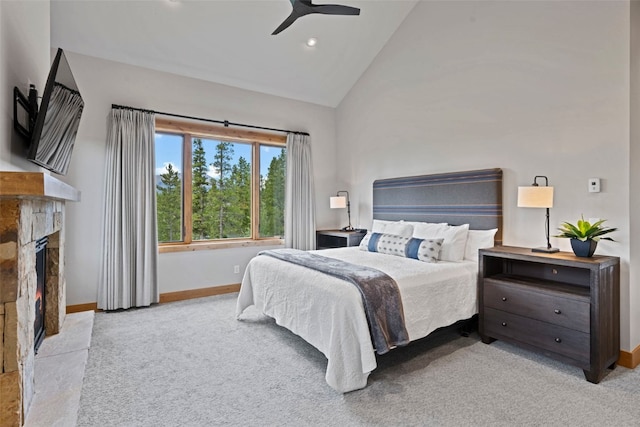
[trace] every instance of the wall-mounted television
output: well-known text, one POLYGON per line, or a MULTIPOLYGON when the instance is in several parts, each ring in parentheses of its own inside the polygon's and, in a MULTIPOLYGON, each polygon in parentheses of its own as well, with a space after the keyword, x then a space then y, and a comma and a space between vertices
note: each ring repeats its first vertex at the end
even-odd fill
POLYGON ((28 159, 43 167, 61 175, 65 175, 68 169, 84 105, 83 101, 63 50, 59 48, 51 67, 43 93, 39 109, 35 121, 29 145, 28 159))

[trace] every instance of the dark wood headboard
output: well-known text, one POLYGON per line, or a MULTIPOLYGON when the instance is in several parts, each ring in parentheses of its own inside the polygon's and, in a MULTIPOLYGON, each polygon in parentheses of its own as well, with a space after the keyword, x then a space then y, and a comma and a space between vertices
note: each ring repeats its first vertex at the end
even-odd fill
POLYGON ((433 222, 446 222, 452 225, 469 224, 471 229, 488 229, 499 228, 495 238, 496 244, 501 244, 503 212, 502 201, 502 169, 486 169, 480 170, 426 175, 409 177, 376 180, 373 184, 373 219, 433 222))

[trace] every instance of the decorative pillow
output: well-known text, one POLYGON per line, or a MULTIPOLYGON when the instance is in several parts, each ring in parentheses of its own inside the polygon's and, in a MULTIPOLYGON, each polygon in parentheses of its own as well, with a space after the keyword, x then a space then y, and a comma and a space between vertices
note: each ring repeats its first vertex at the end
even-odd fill
POLYGON ((494 239, 497 229, 491 229, 489 230, 469 230, 468 232, 466 245, 464 259, 478 262, 478 250, 484 248, 494 247, 494 239))
POLYGON ((364 251, 368 251, 368 246, 371 236, 374 232, 375 231, 368 231, 361 241, 359 245, 359 248, 364 251))
POLYGON ((360 249, 362 250, 416 259, 425 262, 437 262, 442 245, 444 239, 419 239, 380 233, 368 233, 363 239, 360 244, 360 249))
POLYGON ((425 262, 433 263, 437 262, 443 243, 443 238, 433 239, 421 239, 411 238, 406 246, 406 257, 416 259, 425 262))
POLYGON ((391 234, 372 233, 368 243, 367 250, 371 252, 377 252, 392 255, 405 256, 405 249, 410 238, 391 234))

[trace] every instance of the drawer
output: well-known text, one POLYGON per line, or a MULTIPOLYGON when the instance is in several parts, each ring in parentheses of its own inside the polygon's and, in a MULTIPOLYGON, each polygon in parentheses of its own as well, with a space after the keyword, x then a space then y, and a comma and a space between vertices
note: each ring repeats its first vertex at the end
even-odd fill
POLYGON ((570 358, 584 365, 588 365, 590 361, 590 335, 560 326, 555 325, 490 308, 485 308, 483 322, 484 328, 484 334, 490 337, 499 339, 512 340, 532 345, 570 358))
POLYGON ((530 287, 514 285, 492 279, 485 279, 483 297, 485 306, 572 329, 586 333, 590 333, 590 303, 582 299, 569 297, 559 293, 553 294, 548 291, 544 292, 530 287))

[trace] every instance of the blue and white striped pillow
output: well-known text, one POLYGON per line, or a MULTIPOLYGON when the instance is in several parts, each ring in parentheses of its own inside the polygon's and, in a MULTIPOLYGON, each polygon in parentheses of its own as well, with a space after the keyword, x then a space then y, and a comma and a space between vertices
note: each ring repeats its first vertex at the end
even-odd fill
POLYGON ((400 236, 391 234, 375 233, 368 233, 363 239, 360 244, 360 249, 365 251, 376 252, 416 259, 425 262, 437 262, 438 258, 443 242, 443 238, 431 239, 420 239, 400 236))
POLYGON ((433 263, 438 262, 440 253, 444 240, 443 238, 423 239, 411 238, 407 245, 407 257, 417 259, 421 261, 433 263), (409 250, 410 245, 411 249, 409 250), (417 247, 417 249, 413 248, 417 247))

